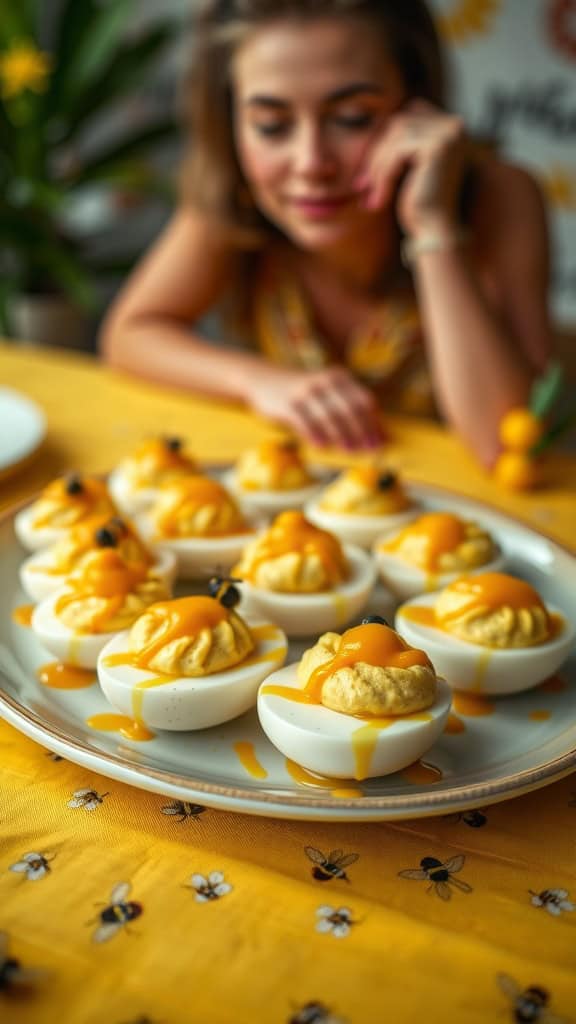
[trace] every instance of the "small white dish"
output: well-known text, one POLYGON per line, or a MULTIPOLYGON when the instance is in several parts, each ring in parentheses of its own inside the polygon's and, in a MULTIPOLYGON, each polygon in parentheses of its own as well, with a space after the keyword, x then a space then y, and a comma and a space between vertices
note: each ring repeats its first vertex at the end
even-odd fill
POLYGON ((33 454, 43 442, 46 434, 46 420, 43 412, 38 405, 26 396, 9 388, 1 387, 0 392, 0 474, 8 473, 33 454))
POLYGON ((523 648, 495 649, 467 642, 433 625, 423 624, 408 617, 410 608, 433 609, 437 594, 425 594, 399 606, 395 619, 395 628, 408 643, 425 650, 438 673, 442 675, 453 689, 489 696, 518 693, 533 688, 555 673, 567 658, 576 637, 576 629, 558 609, 547 603, 548 611, 562 620, 561 631, 551 641, 523 648))
POLYGON ((295 692, 302 689, 297 680, 297 663, 293 663, 270 676, 259 688, 257 707, 260 723, 269 740, 285 756, 308 770, 328 777, 360 780, 392 774, 417 760, 433 745, 443 731, 451 707, 451 690, 444 680, 438 678, 436 700, 431 707, 411 715, 364 719, 334 711, 320 704, 306 703, 268 691, 273 687, 287 687, 295 692))
POLYGON ((385 532, 399 529, 415 518, 421 513, 422 509, 418 506, 414 505, 402 512, 389 515, 365 515, 338 513, 321 508, 319 498, 314 498, 305 505, 305 516, 316 525, 334 534, 343 542, 353 544, 365 548, 371 548, 376 539, 385 532))
POLYGON ((255 586, 248 581, 243 581, 241 587, 242 599, 240 607, 241 614, 257 614, 268 617, 275 622, 291 637, 316 635, 331 630, 339 630, 360 613, 368 602, 376 577, 376 567, 366 552, 352 545, 345 545, 343 549, 350 574, 347 580, 331 590, 317 593, 289 593, 266 590, 255 586))
POLYGON ((101 688, 111 705, 122 713, 151 728, 176 731, 189 731, 209 728, 240 716, 255 704, 258 687, 267 676, 283 665, 287 652, 287 639, 278 627, 268 623, 248 621, 256 641, 256 648, 243 662, 234 668, 198 678, 161 676, 156 672, 127 665, 106 665, 106 658, 129 651, 129 630, 117 634, 100 653, 97 670, 101 688))
MULTIPOLYGON (((47 548, 32 554, 22 562, 19 568, 20 583, 27 596, 34 602, 39 602, 52 595, 65 586, 67 574, 58 573, 54 568, 52 550, 47 548)), ((172 586, 176 577, 176 556, 170 551, 166 549, 153 551, 154 561, 149 570, 165 583, 169 590, 172 586)))

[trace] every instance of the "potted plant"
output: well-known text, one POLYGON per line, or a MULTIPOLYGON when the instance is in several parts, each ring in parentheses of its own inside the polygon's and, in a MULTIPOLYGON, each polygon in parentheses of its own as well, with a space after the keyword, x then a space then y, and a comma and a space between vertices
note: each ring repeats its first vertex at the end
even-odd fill
MULTIPOLYGON (((0 332, 15 337, 29 332, 22 320, 22 311, 40 305, 41 326, 48 326, 56 308, 64 307, 68 317, 95 310, 100 275, 127 269, 126 264, 114 266, 95 261, 86 237, 76 229, 71 213, 90 188, 109 194, 167 195, 168 183, 149 161, 153 147, 176 135, 174 117, 124 129, 120 139, 110 140, 109 130, 95 152, 93 127, 123 108, 120 104, 137 96, 155 61, 174 34, 174 24, 156 23, 134 33, 129 20, 134 11, 134 0, 61 0, 47 25, 44 0, 23 0, 0 5, 0 332)), ((62 342, 70 342, 71 324, 63 328, 62 342)), ((38 326, 31 340, 42 341, 38 326)))

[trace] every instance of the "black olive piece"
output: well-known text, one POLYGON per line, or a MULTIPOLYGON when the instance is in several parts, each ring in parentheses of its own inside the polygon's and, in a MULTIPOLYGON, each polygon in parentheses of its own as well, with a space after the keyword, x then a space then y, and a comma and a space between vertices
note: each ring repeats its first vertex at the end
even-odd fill
POLYGON ((168 449, 173 452, 178 452, 182 448, 182 443, 181 439, 177 437, 167 437, 165 440, 165 444, 168 449))
POLYGON ((382 617, 377 615, 373 615, 367 617, 363 619, 361 623, 362 625, 373 624, 378 624, 389 627, 389 623, 382 617))
POLYGON ((395 485, 397 477, 395 473, 388 471, 380 476, 377 483, 378 489, 383 491, 390 489, 395 485))
POLYGON ((101 547, 116 547, 117 545, 118 539, 115 533, 108 527, 102 527, 97 530, 95 535, 96 543, 101 547))
POLYGON ((67 478, 66 485, 66 493, 70 495, 74 495, 82 493, 83 489, 83 484, 81 479, 79 475, 73 474, 67 478))

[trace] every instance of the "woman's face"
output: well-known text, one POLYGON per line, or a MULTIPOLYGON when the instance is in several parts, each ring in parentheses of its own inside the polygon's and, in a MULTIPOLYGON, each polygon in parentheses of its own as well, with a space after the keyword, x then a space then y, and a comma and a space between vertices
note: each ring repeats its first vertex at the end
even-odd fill
POLYGON ((366 154, 404 99, 404 88, 399 71, 387 54, 382 40, 371 22, 353 18, 323 18, 306 22, 279 20, 255 30, 237 49, 232 66, 236 146, 243 174, 259 209, 297 245, 312 251, 321 251, 374 228, 378 216, 363 209, 361 191, 356 182, 366 154))

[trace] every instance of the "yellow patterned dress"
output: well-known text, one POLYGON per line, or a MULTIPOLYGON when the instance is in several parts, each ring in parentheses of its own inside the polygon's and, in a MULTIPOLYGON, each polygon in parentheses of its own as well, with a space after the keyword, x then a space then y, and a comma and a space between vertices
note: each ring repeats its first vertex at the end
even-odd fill
POLYGON ((386 408, 417 415, 432 415, 435 411, 430 376, 426 361, 420 320, 413 293, 407 288, 381 302, 371 315, 349 338, 343 354, 337 356, 315 327, 313 313, 300 286, 293 276, 276 261, 265 261, 255 275, 252 296, 251 326, 256 345, 271 361, 286 366, 314 370, 341 361, 364 383, 376 391, 386 408))

